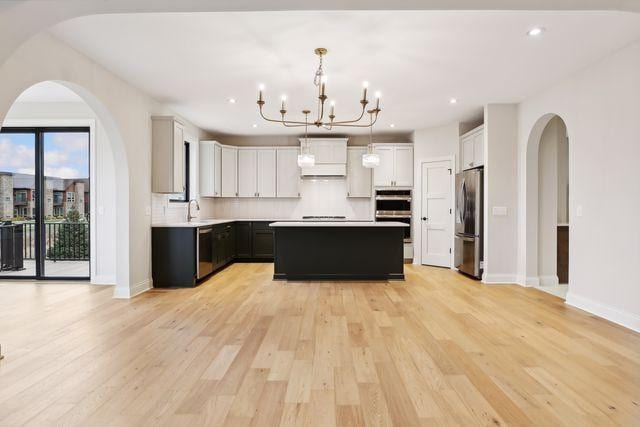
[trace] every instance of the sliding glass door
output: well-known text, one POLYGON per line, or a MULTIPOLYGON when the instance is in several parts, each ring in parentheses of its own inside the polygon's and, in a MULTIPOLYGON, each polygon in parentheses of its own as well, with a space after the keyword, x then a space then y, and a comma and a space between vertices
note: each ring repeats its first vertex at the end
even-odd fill
POLYGON ((89 128, 3 128, 0 132, 0 233, 1 240, 0 251, 1 261, 0 278, 19 277, 42 279, 88 279, 90 275, 90 217, 89 128))

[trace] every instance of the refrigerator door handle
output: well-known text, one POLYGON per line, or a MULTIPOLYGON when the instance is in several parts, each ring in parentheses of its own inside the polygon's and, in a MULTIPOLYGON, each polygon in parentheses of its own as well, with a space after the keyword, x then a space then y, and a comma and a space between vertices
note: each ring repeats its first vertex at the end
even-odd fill
POLYGON ((462 183, 461 190, 462 204, 461 215, 461 224, 462 222, 464 228, 464 232, 466 232, 466 221, 467 207, 466 186, 466 181, 464 178, 462 183))

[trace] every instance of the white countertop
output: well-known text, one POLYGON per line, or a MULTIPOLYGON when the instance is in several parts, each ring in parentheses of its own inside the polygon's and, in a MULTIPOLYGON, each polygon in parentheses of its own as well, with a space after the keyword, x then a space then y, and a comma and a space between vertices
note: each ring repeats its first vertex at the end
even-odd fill
POLYGON ((269 224, 272 227, 409 227, 409 224, 398 222, 394 222, 390 221, 386 222, 362 221, 350 221, 319 221, 318 222, 312 221, 282 221, 269 224))
POLYGON ((152 224, 152 228, 164 228, 185 227, 189 227, 193 228, 209 226, 241 221, 257 221, 264 222, 283 221, 287 221, 287 219, 261 218, 252 218, 248 219, 242 218, 236 219, 195 219, 191 222, 178 222, 158 223, 152 224))

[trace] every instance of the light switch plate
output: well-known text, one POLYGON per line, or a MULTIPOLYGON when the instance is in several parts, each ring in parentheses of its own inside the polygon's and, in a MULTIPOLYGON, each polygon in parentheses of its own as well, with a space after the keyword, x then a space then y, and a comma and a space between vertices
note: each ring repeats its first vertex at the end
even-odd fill
POLYGON ((493 207, 492 208, 492 215, 495 216, 507 216, 508 212, 508 211, 507 207, 501 206, 495 206, 493 207))
POLYGON ((146 206, 145 209, 145 214, 146 216, 150 216, 151 214, 151 208, 150 206, 146 206))
POLYGON ((583 210, 581 205, 578 205, 576 208, 576 216, 578 217, 582 217, 583 213, 583 210))

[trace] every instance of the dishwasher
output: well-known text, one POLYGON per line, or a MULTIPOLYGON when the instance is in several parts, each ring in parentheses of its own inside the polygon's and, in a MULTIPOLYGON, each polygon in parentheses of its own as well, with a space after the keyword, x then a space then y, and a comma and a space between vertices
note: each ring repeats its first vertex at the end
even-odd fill
POLYGON ((197 254, 198 263, 197 266, 197 279, 199 280, 212 273, 214 268, 213 251, 213 237, 214 239, 213 227, 202 227, 198 229, 197 254))

